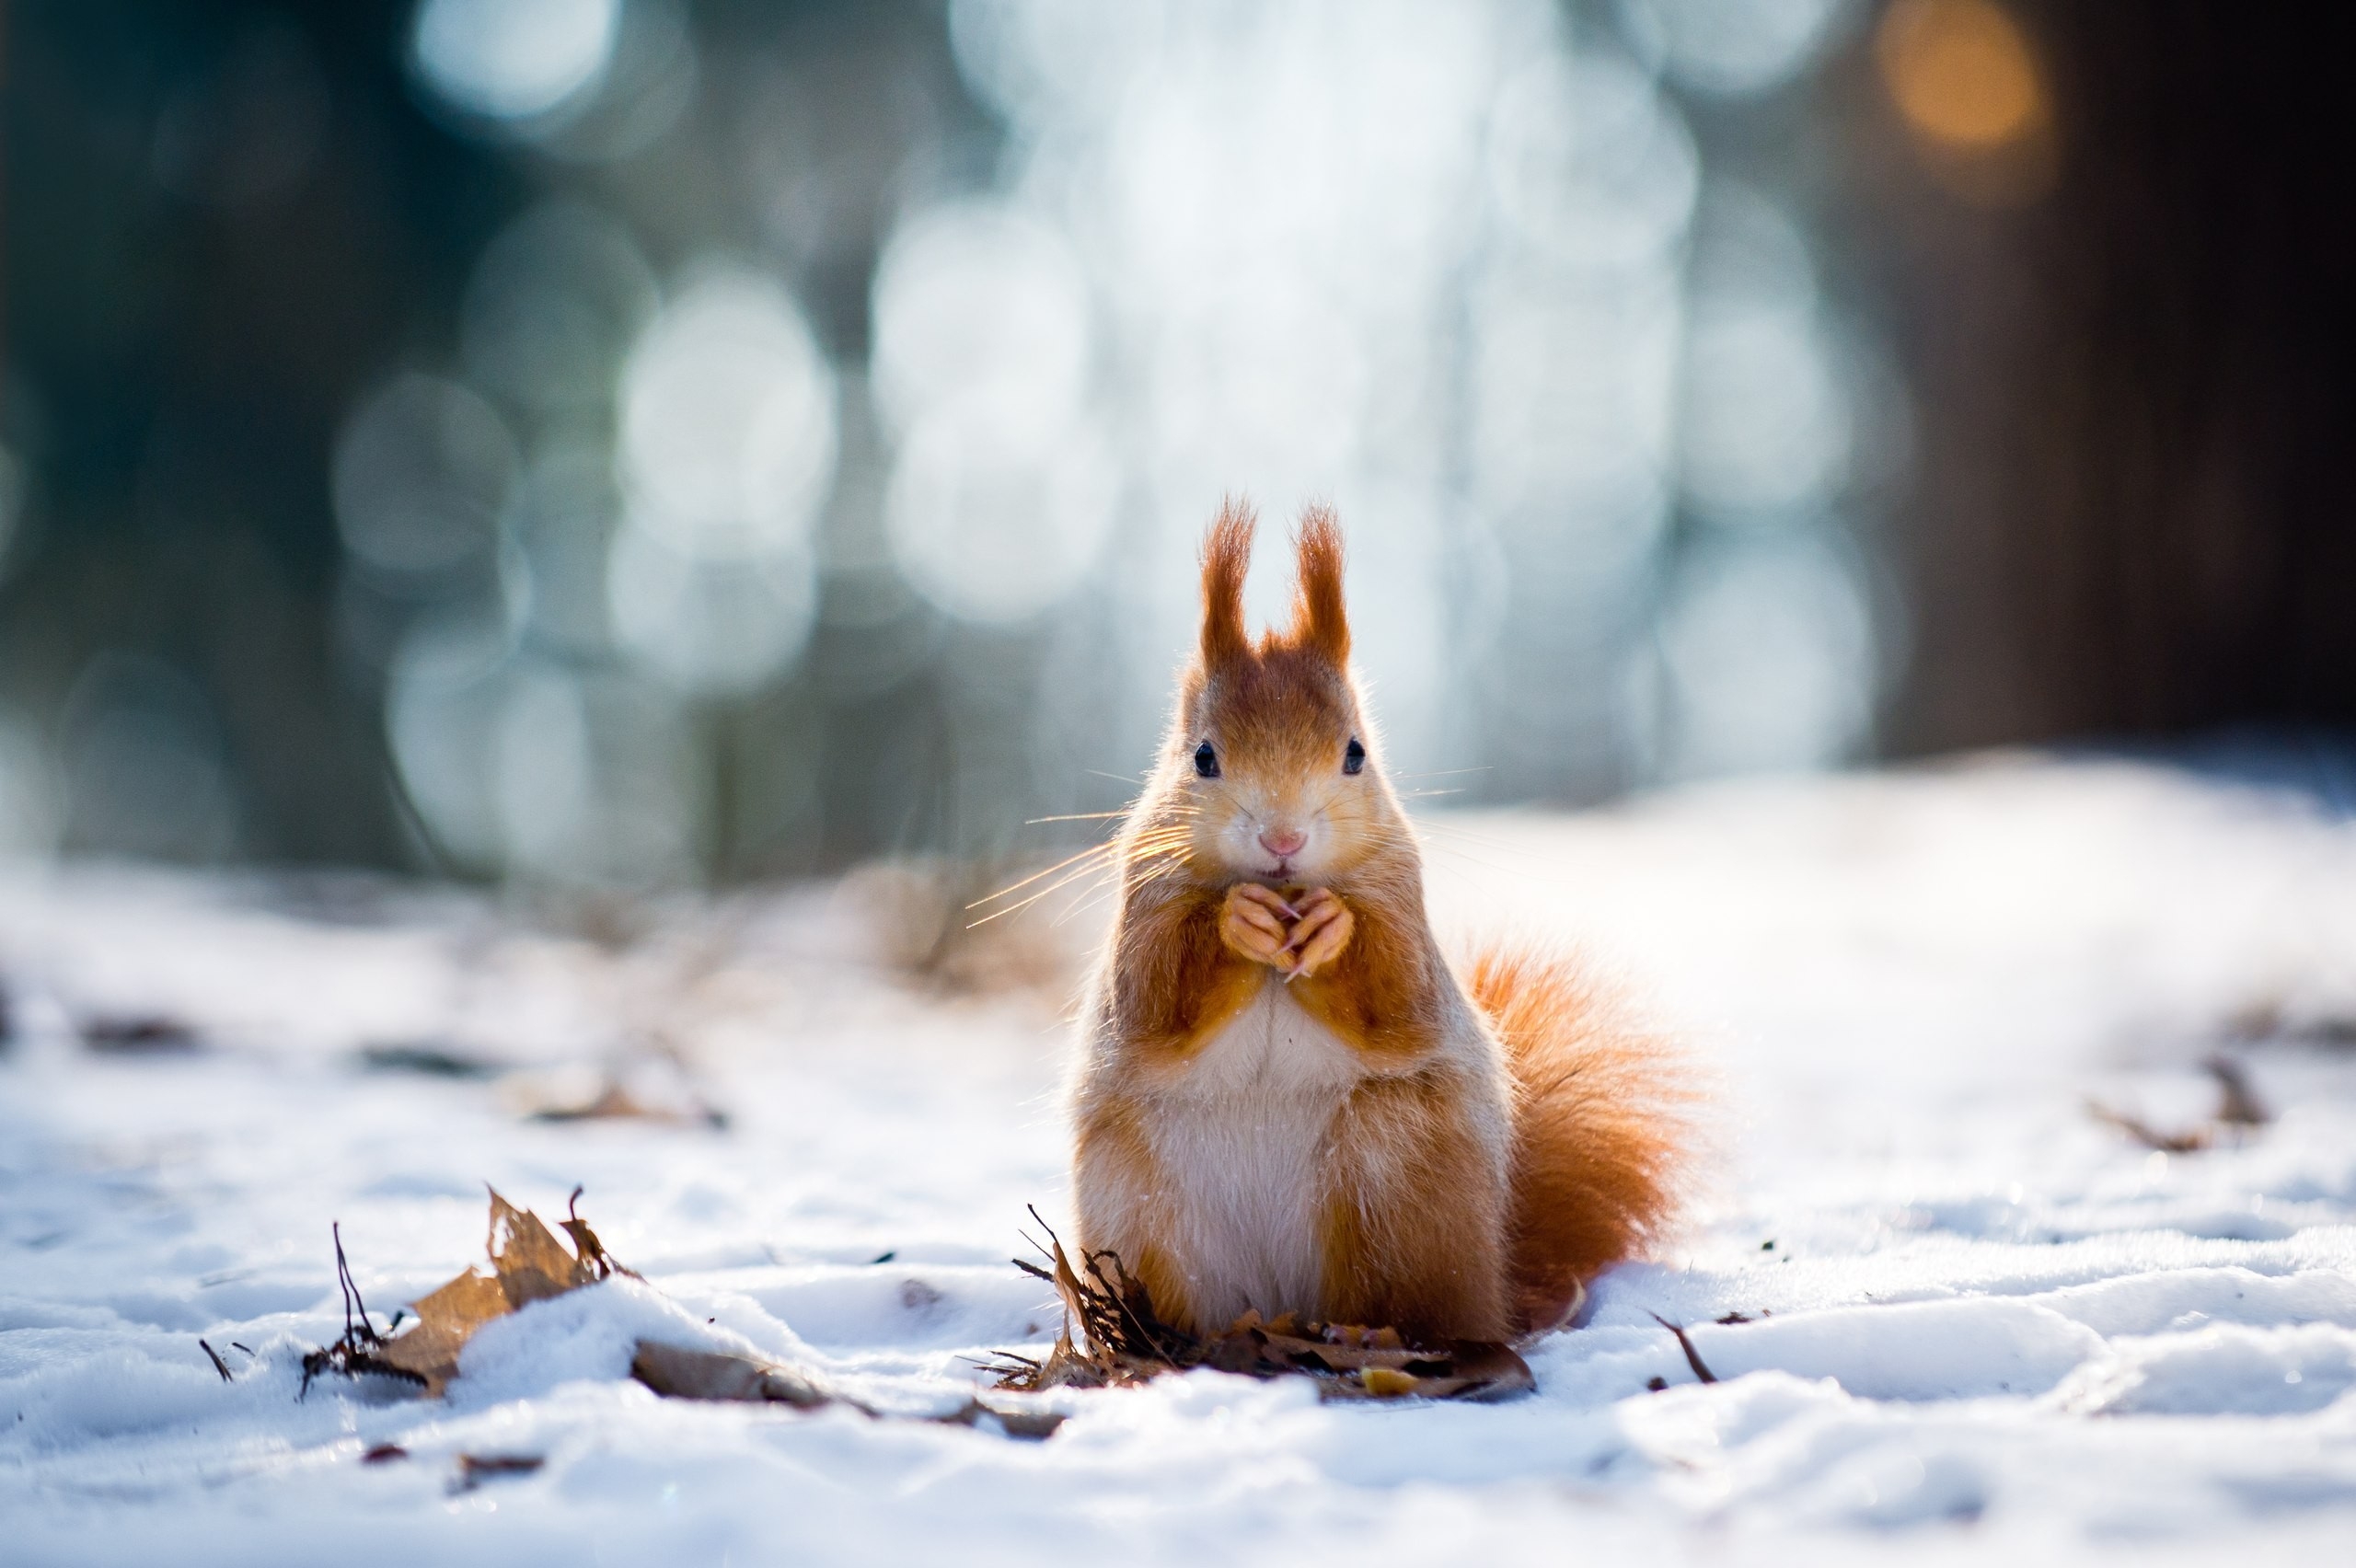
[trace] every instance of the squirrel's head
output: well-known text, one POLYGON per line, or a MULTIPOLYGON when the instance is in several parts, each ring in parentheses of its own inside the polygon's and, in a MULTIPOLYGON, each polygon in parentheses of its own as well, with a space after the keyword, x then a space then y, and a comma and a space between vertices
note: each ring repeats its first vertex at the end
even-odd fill
POLYGON ((1307 510, 1296 536, 1297 589, 1290 625, 1252 640, 1243 623, 1242 596, 1255 528, 1252 510, 1230 500, 1211 526, 1204 548, 1200 646, 1184 672, 1175 721, 1158 769, 1157 792, 1184 824, 1190 855, 1199 873, 1221 879, 1316 885, 1347 874, 1386 846, 1404 842, 1404 822, 1378 769, 1374 739, 1349 669, 1341 535, 1329 509, 1307 510))

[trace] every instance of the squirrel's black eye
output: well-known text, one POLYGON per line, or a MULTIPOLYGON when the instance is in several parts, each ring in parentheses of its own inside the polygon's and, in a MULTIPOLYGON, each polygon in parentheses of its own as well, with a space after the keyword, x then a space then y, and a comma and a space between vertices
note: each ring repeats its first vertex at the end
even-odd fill
POLYGON ((1199 745, 1194 755, 1194 764, 1197 776, 1205 778, 1217 778, 1221 775, 1218 756, 1211 744, 1207 741, 1199 745))
POLYGON ((1348 743, 1345 752, 1343 770, 1346 775, 1357 775, 1361 773, 1366 760, 1366 750, 1358 740, 1353 737, 1348 743))

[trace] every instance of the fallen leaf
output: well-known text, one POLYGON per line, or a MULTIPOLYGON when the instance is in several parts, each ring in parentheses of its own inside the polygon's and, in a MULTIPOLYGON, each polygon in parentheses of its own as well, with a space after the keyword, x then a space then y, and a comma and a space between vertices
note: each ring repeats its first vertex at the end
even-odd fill
POLYGON ((532 1211, 517 1209, 494 1190, 491 1192, 491 1224, 487 1250, 511 1309, 559 1296, 599 1277, 586 1262, 567 1250, 532 1211))
MULTIPOLYGON (((665 1397, 702 1401, 784 1404, 804 1412, 839 1403, 874 1419, 886 1419, 884 1413, 860 1401, 828 1391, 810 1375, 784 1366, 738 1355, 641 1341, 635 1348, 630 1375, 644 1386, 665 1397)), ((945 1415, 923 1418, 933 1423, 980 1429, 993 1423, 1009 1437, 1035 1440, 1051 1435, 1066 1417, 1058 1412, 1011 1410, 971 1400, 945 1415)))
POLYGON ((482 1455, 462 1454, 458 1456, 459 1477, 453 1490, 461 1492, 475 1490, 484 1480, 497 1477, 532 1474, 545 1465, 545 1457, 529 1455, 482 1455))
POLYGON ((1316 1380, 1322 1397, 1338 1399, 1415 1397, 1476 1400, 1512 1398, 1535 1387, 1528 1365, 1508 1345, 1469 1342, 1433 1346, 1409 1344, 1394 1327, 1307 1323, 1289 1313, 1269 1321, 1250 1310, 1221 1333, 1200 1339, 1158 1319, 1148 1290, 1111 1251, 1091 1252, 1075 1265, 1050 1228, 1046 1268, 1016 1259, 1016 1266, 1055 1286, 1066 1308, 1065 1328, 1044 1362, 1002 1352, 996 1366, 1001 1389, 1033 1392, 1062 1386, 1100 1387, 1136 1384, 1165 1372, 1200 1366, 1263 1378, 1302 1374, 1316 1380))
POLYGON ((689 1400, 780 1403, 807 1411, 834 1402, 835 1397, 808 1377, 787 1367, 734 1355, 641 1341, 638 1343, 631 1366, 631 1376, 659 1395, 689 1400))
POLYGON ((932 1418, 938 1424, 980 1428, 987 1423, 994 1423, 1010 1437, 1023 1440, 1042 1440, 1054 1435, 1067 1418, 1062 1412, 1040 1411, 1019 1411, 987 1405, 976 1400, 969 1400, 965 1404, 949 1414, 932 1418))
POLYGON ((409 1308, 418 1320, 414 1327, 394 1338, 382 1338, 369 1323, 364 1306, 353 1320, 355 1296, 338 1240, 339 1274, 346 1289, 346 1332, 342 1342, 306 1357, 306 1385, 318 1371, 379 1371, 421 1381, 429 1396, 440 1396, 457 1373, 460 1352, 481 1324, 535 1301, 549 1298, 627 1271, 611 1258, 589 1226, 574 1214, 562 1224, 576 1246, 570 1251, 532 1211, 516 1208, 492 1188, 491 1192, 486 1251, 492 1273, 470 1267, 409 1308))
POLYGON ((513 1309, 500 1280, 470 1268, 412 1305, 417 1326, 387 1343, 379 1354, 382 1361, 423 1378, 429 1395, 439 1396, 457 1373, 458 1355, 470 1335, 482 1324, 513 1309))

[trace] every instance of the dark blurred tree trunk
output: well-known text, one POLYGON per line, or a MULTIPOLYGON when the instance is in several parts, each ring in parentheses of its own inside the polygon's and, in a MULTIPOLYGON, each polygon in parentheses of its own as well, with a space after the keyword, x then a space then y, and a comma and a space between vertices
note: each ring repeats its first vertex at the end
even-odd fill
POLYGON ((2053 87, 2059 162, 2052 187, 2031 205, 1996 213, 1882 170, 1919 436, 1914 492, 1897 533, 1913 612, 1913 659, 1886 740, 1900 753, 2077 734, 2164 733, 2247 721, 2356 721, 2356 382, 2350 376, 2356 242, 2343 63, 2312 12, 2197 0, 2123 6, 2055 0, 2015 7, 2041 52, 2053 87))

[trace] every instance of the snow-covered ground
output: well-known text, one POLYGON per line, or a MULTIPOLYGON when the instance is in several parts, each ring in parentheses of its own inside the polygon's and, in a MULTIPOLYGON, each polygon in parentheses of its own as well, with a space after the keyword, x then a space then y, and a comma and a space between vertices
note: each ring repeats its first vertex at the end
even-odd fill
POLYGON ((946 1411, 976 1385, 972 1357, 1052 1336, 1051 1298, 1009 1265, 1034 1202, 1055 1223, 1067 1202, 1057 1085, 1068 1047, 1049 941, 1084 942, 1088 917, 962 948, 918 976, 880 956, 922 946, 921 888, 879 877, 707 905, 505 910, 471 896, 376 885, 68 867, 0 874, 0 973, 13 996, 15 1042, 0 1055, 0 1562, 517 1562, 1763 1561, 1983 1555, 2350 1562, 2356 1529, 2356 828, 2302 801, 2124 766, 2000 760, 1932 772, 1701 790, 1588 816, 1462 815, 1430 823, 1430 867, 1442 928, 1543 930, 1579 940, 1636 980, 1720 1078, 1720 1155, 1693 1227, 1670 1254, 1602 1281, 1584 1325, 1534 1347, 1537 1394, 1502 1406, 1319 1404, 1310 1388, 1197 1374, 1135 1390, 1051 1396, 1073 1418, 1044 1444, 920 1422, 663 1401, 624 1376, 644 1328, 796 1361, 888 1412, 946 1411), (610 1250, 645 1274, 531 1307, 482 1330, 445 1401, 326 1379, 298 1400, 301 1355, 341 1331, 330 1220, 379 1319, 480 1255, 486 1182, 552 1216, 574 1185, 610 1250), (2221 1048, 2243 1060, 2273 1123, 2195 1154, 2155 1153, 2087 1114, 2090 1098, 2173 1132, 2202 1124, 2216 1098, 2198 1063, 2221 1048), (676 1119, 532 1120, 529 1108, 595 1097, 606 1076, 676 1119), (92 1051, 75 1029, 184 1024, 193 1048, 92 1051), (459 1485, 459 1454, 539 1456, 537 1471, 459 1485), (1653 1312, 1684 1324, 1719 1382, 1701 1385, 1653 1312))

